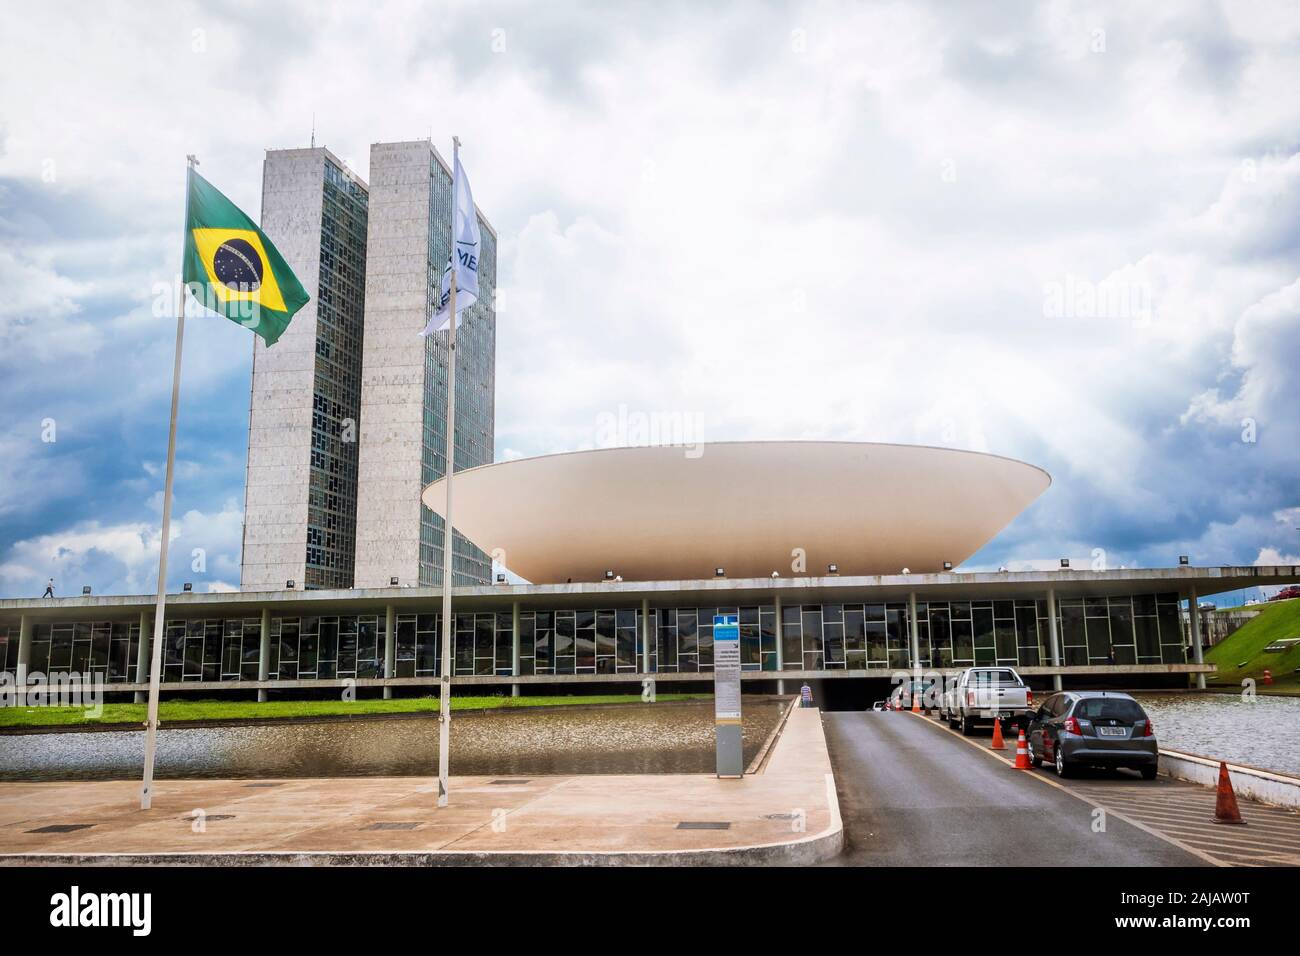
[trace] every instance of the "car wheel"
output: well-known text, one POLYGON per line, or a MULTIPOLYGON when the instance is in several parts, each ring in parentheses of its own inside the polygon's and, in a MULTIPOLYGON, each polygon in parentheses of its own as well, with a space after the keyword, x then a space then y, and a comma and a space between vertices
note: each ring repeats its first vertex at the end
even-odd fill
POLYGON ((1073 775, 1074 770, 1071 764, 1066 761, 1058 740, 1058 744, 1054 747, 1055 757, 1055 768, 1059 777, 1063 778, 1067 778, 1073 775))
POLYGON ((1039 769, 1043 763, 1043 758, 1035 749, 1031 738, 1027 742, 1027 748, 1030 761, 1032 766, 1039 769))
POLYGON ((960 721, 961 731, 964 736, 969 736, 973 734, 975 727, 975 723, 973 719, 969 717, 963 716, 960 721))
POLYGON ((1156 779, 1158 770, 1157 765, 1153 764, 1148 766, 1144 766, 1140 768, 1140 773, 1143 780, 1151 781, 1156 779))

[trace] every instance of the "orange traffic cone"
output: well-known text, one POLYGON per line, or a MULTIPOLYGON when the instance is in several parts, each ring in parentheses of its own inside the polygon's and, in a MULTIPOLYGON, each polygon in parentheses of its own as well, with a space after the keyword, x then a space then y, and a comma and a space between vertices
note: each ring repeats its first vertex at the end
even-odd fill
POLYGON ((1221 761, 1217 788, 1215 814, 1215 823, 1245 825, 1246 823, 1242 817, 1237 803, 1226 763, 1221 761))
POLYGON ((1016 758, 1012 769, 1021 770, 1033 770, 1029 758, 1026 739, 1024 731, 1020 730, 1017 743, 1016 758))
POLYGON ((993 728, 993 734, 990 749, 1001 750, 1005 749, 1005 745, 1002 733, 999 719, 995 717, 995 722, 993 728))

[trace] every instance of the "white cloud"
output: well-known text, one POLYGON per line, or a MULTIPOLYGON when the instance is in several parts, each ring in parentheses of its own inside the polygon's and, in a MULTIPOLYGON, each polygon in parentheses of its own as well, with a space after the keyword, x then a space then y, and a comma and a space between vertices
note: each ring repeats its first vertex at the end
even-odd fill
MULTIPOLYGON (((1032 461, 1054 472, 1056 485, 1005 538, 1021 554, 1087 553, 1099 545, 1136 563, 1200 545, 1243 560, 1278 541, 1267 516, 1286 501, 1287 453, 1297 447, 1296 353, 1300 102, 1283 91, 1300 87, 1300 15, 1284 4, 1044 4, 1030 9, 919 4, 683 5, 614 11, 597 6, 528 8, 488 3, 437 10, 393 0, 357 7, 119 9, 112 16, 33 6, 23 27, 0 35, 0 88, 25 90, 0 109, 0 177, 26 183, 25 208, 0 214, 0 237, 23 232, 22 249, 0 251, 0 283, 21 288, 0 317, 0 388, 16 437, 0 436, 0 480, 13 478, 0 518, 38 506, 58 488, 28 422, 50 413, 93 440, 108 442, 167 397, 172 321, 150 314, 150 289, 175 273, 185 152, 246 211, 257 211, 264 148, 305 144, 310 131, 366 176, 369 142, 432 135, 440 150, 458 132, 480 203, 500 232, 496 443, 504 460, 590 444, 601 415, 628 409, 698 417, 707 439, 834 438, 915 442, 986 450, 1032 461), (1153 305, 1152 319, 1044 315, 1044 287, 1070 278, 1138 290, 1153 305), (1259 419, 1259 442, 1247 448, 1234 436, 1243 416, 1259 419), (28 82, 55 58, 64 65, 49 83, 28 82), (55 211, 95 207, 94 229, 85 218, 55 211), (493 53, 494 29, 504 29, 505 52, 493 53)), ((225 397, 229 422, 246 420, 248 333, 220 320, 197 320, 187 327, 185 395, 225 397)), ((217 580, 237 580, 238 536, 223 524, 208 531, 233 543, 217 580)), ((96 480, 65 461, 59 483, 70 488, 96 480)), ((149 490, 136 474, 139 521, 151 518, 149 490)), ((235 466, 223 495, 239 496, 235 466)))
POLYGON ((1183 417, 1184 421, 1210 421, 1236 426, 1243 425, 1246 418, 1281 423, 1294 435, 1300 387, 1296 377, 1297 361, 1300 357, 1300 278, 1286 287, 1268 295, 1244 311, 1234 327, 1229 367, 1240 383, 1231 395, 1222 396, 1218 387, 1210 389, 1195 397, 1183 417))
POLYGON ((1300 565, 1300 554, 1284 554, 1275 548, 1262 548, 1253 564, 1259 566, 1292 565, 1300 565))
POLYGON ((77 311, 76 297, 83 292, 85 287, 59 275, 47 265, 20 258, 10 250, 0 249, 0 287, 4 287, 7 293, 0 301, 0 318, 5 324, 0 327, 7 337, 12 331, 11 321, 16 317, 32 317, 46 319, 63 318, 77 311))
MULTIPOLYGON (((138 521, 106 526, 90 520, 68 528, 13 542, 0 559, 0 588, 8 595, 39 595, 48 577, 55 577, 57 595, 79 593, 82 584, 94 582, 99 592, 137 594, 152 593, 156 587, 159 544, 159 525, 138 521)), ((168 586, 176 587, 180 581, 193 581, 201 590, 205 583, 215 590, 230 588, 222 579, 233 575, 237 581, 239 572, 238 557, 242 533, 242 513, 234 501, 228 501, 222 510, 211 514, 192 510, 173 520, 169 550, 168 586), (203 570, 195 569, 201 559, 194 549, 201 549, 203 570)))

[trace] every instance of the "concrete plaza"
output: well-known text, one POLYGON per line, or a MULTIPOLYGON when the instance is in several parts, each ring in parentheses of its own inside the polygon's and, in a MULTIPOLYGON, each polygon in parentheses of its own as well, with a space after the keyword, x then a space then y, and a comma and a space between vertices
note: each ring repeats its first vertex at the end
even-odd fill
POLYGON ((835 856, 842 847, 842 827, 819 710, 795 708, 758 770, 739 779, 718 779, 709 775, 655 775, 516 777, 452 777, 450 807, 436 808, 436 778, 408 777, 277 780, 158 780, 151 812, 138 810, 139 781, 0 783, 0 864, 415 864, 638 864, 809 863, 835 856), (203 811, 205 827, 196 833, 195 810, 203 811))

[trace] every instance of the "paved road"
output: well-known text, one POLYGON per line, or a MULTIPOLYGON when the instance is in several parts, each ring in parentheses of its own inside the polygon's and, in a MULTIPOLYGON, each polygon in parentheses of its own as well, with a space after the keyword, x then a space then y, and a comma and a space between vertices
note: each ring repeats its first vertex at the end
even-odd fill
POLYGON ((931 722, 900 712, 831 712, 823 716, 846 832, 846 850, 835 862, 845 865, 927 866, 950 865, 1153 865, 1204 866, 1207 861, 1111 815, 1103 832, 1093 832, 1094 808, 1080 799, 1016 770, 931 722))

